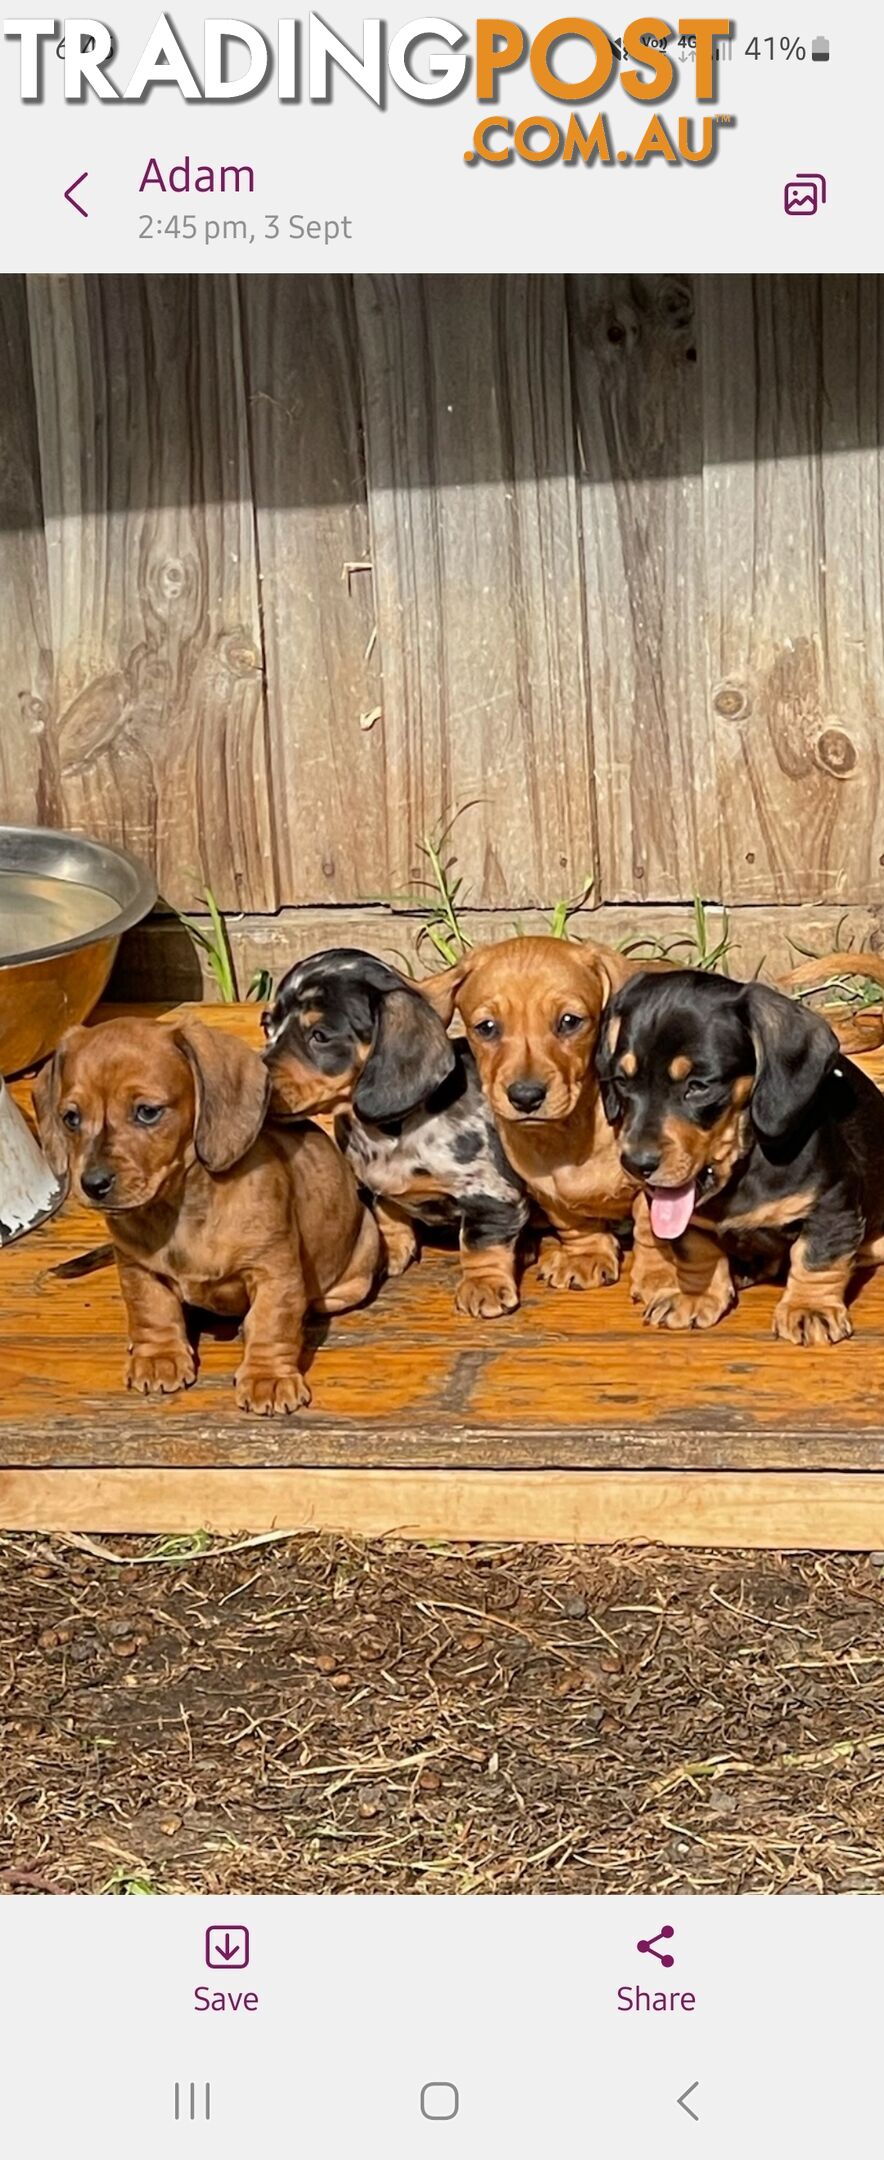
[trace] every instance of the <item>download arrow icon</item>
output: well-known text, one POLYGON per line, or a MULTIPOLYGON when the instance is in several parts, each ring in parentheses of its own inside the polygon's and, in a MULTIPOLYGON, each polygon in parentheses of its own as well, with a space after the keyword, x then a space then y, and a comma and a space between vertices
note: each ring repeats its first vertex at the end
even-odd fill
POLYGON ((205 1962, 210 1969, 245 1969, 249 1964, 249 1929, 243 1926, 228 1927, 216 1925, 207 1928, 205 1940, 205 1962))

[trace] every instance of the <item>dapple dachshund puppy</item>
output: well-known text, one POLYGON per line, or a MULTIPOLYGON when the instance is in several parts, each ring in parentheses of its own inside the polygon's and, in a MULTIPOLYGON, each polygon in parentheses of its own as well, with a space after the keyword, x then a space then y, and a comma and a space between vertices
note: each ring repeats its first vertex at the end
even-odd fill
POLYGON ((648 1318, 668 1327, 711 1326, 727 1311, 735 1296, 728 1255, 742 1273, 786 1273, 785 1289, 774 1313, 773 1334, 796 1344, 838 1343, 853 1332, 845 1297, 856 1268, 884 1260, 884 1099, 869 1078, 845 1056, 824 1019, 766 986, 681 970, 664 979, 641 976, 616 994, 604 1019, 599 1065, 607 1111, 615 1127, 623 1170, 648 1196, 653 1230, 673 1251, 680 1285, 663 1287, 648 1318))
POLYGON ((359 1198, 352 1172, 326 1135, 312 1127, 277 1133, 264 1127, 270 1081, 259 1056, 233 1037, 195 1021, 171 1026, 145 1020, 123 1019, 70 1030, 36 1084, 35 1099, 41 1135, 50 1163, 79 1199, 104 1214, 113 1243, 130 1330, 125 1384, 143 1394, 171 1394, 195 1381, 196 1367, 185 1324, 185 1304, 244 1319, 244 1354, 234 1381, 239 1408, 261 1415, 292 1412, 310 1402, 310 1390, 300 1366, 306 1312, 336 1313, 361 1302, 373 1288, 379 1253, 378 1228, 359 1198))
POLYGON ((657 1249, 650 1231, 647 1207, 623 1167, 603 1107, 594 1063, 600 1019, 605 1004, 642 964, 613 951, 547 936, 521 937, 472 951, 445 973, 422 980, 419 989, 447 1025, 459 1010, 508 1162, 557 1231, 557 1243, 541 1258, 540 1277, 557 1289, 586 1289, 616 1282, 620 1272, 621 1244, 616 1230, 634 1216, 635 1246, 631 1283, 632 1296, 643 1303, 650 1269, 653 1283, 672 1266, 667 1254, 657 1249))
POLYGON ((264 1020, 273 1117, 335 1114, 335 1134, 361 1185, 373 1195, 391 1275, 401 1274, 418 1252, 414 1222, 460 1225, 461 1278, 455 1300, 459 1312, 490 1319, 517 1306, 516 1246, 528 1216, 528 1201, 501 1148, 467 1045, 450 1041, 444 1027, 417 989, 391 968, 361 950, 336 949, 302 960, 286 975, 264 1020))

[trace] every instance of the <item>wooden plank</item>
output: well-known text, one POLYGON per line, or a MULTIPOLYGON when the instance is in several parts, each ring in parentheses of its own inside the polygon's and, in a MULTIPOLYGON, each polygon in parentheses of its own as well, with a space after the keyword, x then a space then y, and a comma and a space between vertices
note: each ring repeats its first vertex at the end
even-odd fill
MULTIPOLYGON (((867 1278, 856 1299, 856 1336, 839 1350, 798 1351, 770 1339, 776 1288, 767 1284, 742 1294, 736 1311, 717 1330, 676 1343, 644 1328, 629 1301, 628 1280, 595 1298, 551 1293, 526 1266, 520 1311, 493 1327, 468 1326, 454 1313, 455 1256, 430 1249, 402 1281, 386 1286, 372 1303, 311 1334, 312 1409, 300 1419, 272 1427, 236 1412, 230 1380, 240 1354, 235 1328, 218 1322, 203 1323, 197 1387, 160 1405, 135 1402, 121 1386, 125 1318, 101 1218, 70 1205, 4 1256, 4 1296, 0 1317, 0 1368, 7 1407, 0 1460, 32 1464, 219 1463, 269 1467, 378 1466, 399 1463, 620 1468, 652 1462, 662 1468, 871 1468, 884 1463, 884 1273, 867 1278)), ((213 1024, 258 1042, 257 1010, 250 1007, 203 1009, 213 1024)), ((873 1076, 884 1080, 883 1050, 861 1061, 873 1076)), ((19 1083, 15 1096, 27 1108, 28 1083, 19 1083)))
POLYGON ((0 819, 12 823, 56 823, 59 801, 51 732, 47 727, 51 689, 47 594, 47 575, 25 278, 0 277, 0 589, 4 595, 0 619, 0 819))
POLYGON ((29 304, 49 572, 49 614, 55 673, 51 727, 59 769, 63 822, 124 843, 155 864, 165 899, 189 905, 200 882, 208 880, 224 907, 276 905, 262 680, 262 657, 237 290, 232 278, 40 278, 30 281, 29 304))
MULTIPOLYGON (((276 981, 299 957, 337 945, 359 946, 401 966, 403 955, 422 971, 416 944, 422 918, 413 912, 381 906, 283 909, 271 917, 250 913, 230 920, 229 931, 240 984, 247 985, 257 969, 266 969, 276 981)), ((806 905, 738 907, 728 911, 729 971, 748 980, 760 970, 767 980, 784 974, 796 963, 795 940, 821 952, 833 949, 840 925, 842 940, 878 951, 884 940, 884 910, 877 908, 806 905)), ((124 941, 113 979, 115 996, 138 1003, 212 994, 213 984, 180 925, 157 915, 124 941)), ((574 932, 610 946, 656 936, 665 946, 691 935, 694 925, 690 908, 660 905, 650 907, 610 905, 588 910, 574 923, 574 932)), ((473 943, 490 943, 513 934, 513 910, 465 910, 460 918, 465 932, 473 943)), ((549 931, 549 912, 523 909, 518 919, 526 933, 543 934, 549 931)), ((709 918, 712 934, 717 938, 722 918, 714 909, 709 918)))
POLYGON ((257 544, 266 653, 269 742, 279 899, 286 903, 346 901, 387 889, 386 790, 383 719, 368 723, 381 705, 380 658, 376 642, 360 400, 359 355, 351 281, 344 277, 246 277, 241 285, 257 544))
POLYGON ((702 350, 693 283, 676 277, 621 278, 593 276, 568 280, 572 368, 581 453, 580 511, 585 575, 587 640, 596 763, 601 896, 606 900, 688 899, 695 890, 712 899, 720 892, 719 819, 710 813, 714 784, 713 746, 708 716, 703 611, 702 350))
POLYGON ((805 1475, 572 1474, 566 1472, 468 1471, 454 1479, 448 1472, 200 1471, 0 1471, 0 1526, 7 1530, 114 1532, 325 1532, 419 1540, 617 1544, 634 1540, 677 1546, 804 1550, 877 1550, 884 1547, 884 1479, 871 1476, 805 1475))
MULTIPOLYGON (((230 1378, 240 1355, 234 1328, 210 1322, 200 1340, 200 1380, 188 1394, 156 1405, 135 1400, 120 1385, 125 1324, 113 1265, 81 1266, 106 1235, 100 1217, 72 1206, 4 1254, 0 1342, 0 1386, 6 1406, 0 1443, 0 1523, 7 1528, 169 1529, 326 1528, 373 1535, 604 1542, 643 1537, 665 1543, 864 1550, 884 1547, 884 1272, 869 1278, 856 1300, 856 1337, 837 1351, 796 1352, 769 1337, 775 1291, 768 1285, 742 1295, 736 1312, 716 1331, 675 1341, 644 1329, 628 1300, 628 1284, 592 1297, 553 1294, 527 1269, 520 1312, 489 1328, 466 1325, 453 1311, 455 1255, 434 1253, 370 1305, 312 1332, 313 1408, 300 1418, 278 1422, 243 1418, 235 1409, 230 1378)), ((211 1023, 257 1039, 255 1009, 203 1009, 211 1023)), ((860 1062, 884 1082, 883 1050, 860 1062)))
POLYGON ((563 286, 559 278, 361 278, 357 285, 376 601, 382 667, 391 864, 402 887, 416 863, 422 837, 468 800, 480 806, 458 824, 454 850, 474 903, 515 907, 567 897, 596 873, 592 772, 583 653, 573 425, 563 286))
POLYGON ((637 1472, 653 1478, 664 1473, 740 1474, 803 1473, 884 1473, 884 1441, 880 1435, 782 1431, 770 1434, 697 1428, 679 1431, 669 1424, 656 1430, 630 1425, 608 1430, 551 1430, 547 1427, 462 1425, 433 1416, 433 1403, 426 1404, 424 1422, 389 1419, 382 1424, 342 1422, 315 1412, 292 1420, 257 1420, 229 1415, 217 1388, 203 1388, 189 1417, 129 1405, 110 1419, 107 1397, 82 1397, 75 1419, 43 1416, 26 1424, 3 1422, 0 1469, 64 1473, 86 1470, 230 1471, 335 1470, 359 1476, 377 1470, 440 1470, 455 1478, 470 1470, 568 1471, 590 1477, 603 1473, 637 1472))
POLYGON ((884 1394, 881 1387, 882 1299, 876 1285, 861 1294, 856 1311, 857 1335, 840 1353, 794 1351, 770 1340, 771 1292, 749 1291, 720 1330, 673 1345, 630 1313, 625 1291, 587 1298, 556 1296, 527 1277, 522 1313, 494 1331, 466 1328, 453 1311, 454 1260, 426 1257, 406 1284, 387 1286, 374 1306, 313 1334, 309 1361, 314 1407, 295 1422, 271 1428, 236 1411, 231 1382, 242 1351, 232 1329, 204 1326, 199 1338, 200 1374, 196 1387, 164 1403, 144 1404, 127 1395, 122 1384, 125 1321, 113 1270, 62 1285, 42 1274, 24 1297, 11 1280, 0 1350, 5 1408, 0 1460, 84 1461, 172 1460, 178 1448, 217 1461, 374 1462, 419 1459, 455 1462, 465 1451, 481 1461, 537 1460, 612 1465, 643 1460, 674 1464, 884 1467, 884 1394))
POLYGON ((711 698, 715 719, 718 811, 724 846, 724 896, 731 900, 866 902, 884 895, 884 800, 882 790, 881 716, 884 711, 884 638, 880 602, 884 555, 880 519, 882 390, 884 379, 881 288, 876 279, 722 278, 703 280, 707 601, 711 698))
MULTIPOLYGON (((763 1284, 742 1293, 735 1309, 718 1327, 678 1344, 643 1325, 629 1298, 627 1281, 596 1296, 550 1291, 531 1262, 523 1272, 521 1309, 497 1325, 473 1326, 455 1314, 456 1258, 431 1246, 422 1261, 371 1303, 315 1333, 318 1377, 334 1363, 356 1419, 366 1411, 366 1371, 402 1367, 405 1404, 423 1397, 423 1359, 430 1363, 429 1384, 440 1389, 435 1412, 490 1427, 527 1424, 534 1429, 617 1430, 625 1424, 655 1427, 813 1431, 821 1420, 833 1430, 879 1432, 883 1405, 884 1280, 879 1272, 866 1279, 854 1301, 856 1336, 833 1357, 830 1349, 799 1351, 770 1337, 777 1286, 763 1284), (459 1364, 455 1402, 449 1406, 435 1362, 449 1356, 459 1364), (550 1368, 556 1367, 555 1392, 550 1398, 550 1368)), ((0 1349, 22 1361, 20 1418, 42 1407, 54 1373, 61 1396, 109 1391, 109 1410, 120 1407, 119 1376, 125 1327, 115 1270, 110 1264, 67 1280, 53 1273, 106 1235, 101 1224, 69 1209, 4 1254, 0 1349), (48 1350, 28 1380, 25 1344, 33 1351, 42 1339, 48 1350)), ((239 1354, 227 1326, 202 1332, 206 1374, 228 1377, 239 1354)), ((180 1416, 199 1414, 200 1386, 178 1399, 180 1416)), ((225 1391, 215 1413, 240 1421, 225 1391)), ((386 1416, 392 1402, 375 1405, 386 1416)))

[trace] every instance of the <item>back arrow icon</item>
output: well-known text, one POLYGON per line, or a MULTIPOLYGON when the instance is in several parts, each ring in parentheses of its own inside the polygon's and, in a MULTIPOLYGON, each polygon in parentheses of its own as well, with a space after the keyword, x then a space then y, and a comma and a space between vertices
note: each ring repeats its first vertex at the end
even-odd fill
POLYGON ((77 177, 64 192, 65 199, 84 218, 88 217, 89 213, 81 204, 74 199, 75 192, 89 175, 87 170, 77 177))
POLYGON ((699 2122, 699 2117, 688 2104, 691 2095, 698 2091, 698 2081, 694 2081, 677 2100, 677 2105, 685 2111, 695 2122, 699 2122))

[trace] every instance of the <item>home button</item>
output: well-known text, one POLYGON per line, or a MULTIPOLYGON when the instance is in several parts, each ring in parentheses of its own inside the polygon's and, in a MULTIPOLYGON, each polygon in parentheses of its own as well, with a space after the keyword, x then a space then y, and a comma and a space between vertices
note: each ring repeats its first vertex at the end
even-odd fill
POLYGON ((445 2121, 454 2119, 459 2114, 459 2089, 451 2082, 435 2081, 425 2084, 421 2090, 420 2099, 421 2112, 425 2119, 436 2121, 445 2121))

